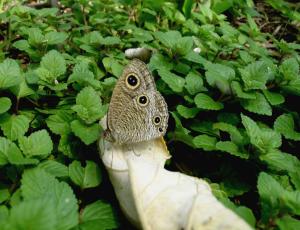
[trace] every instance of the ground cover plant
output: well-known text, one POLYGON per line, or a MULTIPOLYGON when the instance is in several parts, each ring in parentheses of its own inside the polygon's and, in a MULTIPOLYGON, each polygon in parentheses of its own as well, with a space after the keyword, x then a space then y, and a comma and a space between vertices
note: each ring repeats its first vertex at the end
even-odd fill
POLYGON ((90 1, 61 0, 57 7, 39 5, 33 9, 31 1, 1 1, 0 8, 0 216, 0 229, 87 229, 98 229, 131 228, 121 213, 109 181, 99 159, 96 142, 100 136, 101 128, 97 123, 106 113, 114 84, 128 61, 124 55, 125 49, 133 47, 147 47, 154 50, 149 66, 155 76, 158 88, 167 100, 171 117, 166 140, 172 157, 166 168, 202 178, 209 182, 217 198, 243 218, 255 229, 300 229, 300 164, 299 159, 300 123, 298 102, 300 93, 299 57, 300 25, 299 3, 295 1, 272 0, 260 1, 245 0, 169 1, 144 1, 122 0, 90 1))

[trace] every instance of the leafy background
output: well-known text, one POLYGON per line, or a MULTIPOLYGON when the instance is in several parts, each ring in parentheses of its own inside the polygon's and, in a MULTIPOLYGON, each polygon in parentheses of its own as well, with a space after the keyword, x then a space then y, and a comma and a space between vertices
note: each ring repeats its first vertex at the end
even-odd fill
POLYGON ((81 1, 61 0, 56 7, 48 7, 29 1, 1 1, 0 8, 0 181, 0 225, 2 229, 96 229, 131 228, 121 213, 107 176, 99 159, 96 142, 101 132, 98 122, 106 113, 113 87, 127 62, 123 50, 133 47, 147 47, 156 50, 148 64, 155 77, 158 88, 166 98, 171 115, 166 141, 173 157, 166 168, 206 179, 210 183, 217 198, 257 229, 300 229, 300 168, 299 157, 300 123, 298 102, 300 93, 299 56, 300 44, 299 27, 300 23, 299 4, 295 1, 272 0, 260 1, 245 0, 169 1, 155 0, 137 1, 129 0, 81 1))

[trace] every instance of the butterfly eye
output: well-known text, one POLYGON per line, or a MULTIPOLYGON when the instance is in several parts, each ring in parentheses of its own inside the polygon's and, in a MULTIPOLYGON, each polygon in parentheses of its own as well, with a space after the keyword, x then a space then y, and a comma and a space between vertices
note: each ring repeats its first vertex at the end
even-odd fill
POLYGON ((145 95, 140 95, 138 98, 138 103, 142 106, 146 106, 147 105, 149 101, 148 102, 148 97, 145 95))
POLYGON ((127 75, 126 80, 126 86, 131 89, 135 89, 139 86, 140 82, 138 77, 134 74, 130 73, 132 74, 127 75))
POLYGON ((159 116, 155 116, 157 117, 154 117, 154 124, 158 125, 161 121, 161 118, 159 116))

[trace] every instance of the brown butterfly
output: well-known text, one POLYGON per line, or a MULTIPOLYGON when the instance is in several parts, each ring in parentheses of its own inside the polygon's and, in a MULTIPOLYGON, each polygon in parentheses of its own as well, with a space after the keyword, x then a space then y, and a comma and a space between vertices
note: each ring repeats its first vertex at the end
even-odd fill
POLYGON ((107 116, 107 129, 103 135, 106 140, 120 144, 129 144, 148 140, 163 136, 166 132, 168 120, 168 112, 167 105, 161 94, 157 91, 154 79, 146 64, 138 59, 134 59, 126 66, 121 76, 117 82, 112 95, 107 116))

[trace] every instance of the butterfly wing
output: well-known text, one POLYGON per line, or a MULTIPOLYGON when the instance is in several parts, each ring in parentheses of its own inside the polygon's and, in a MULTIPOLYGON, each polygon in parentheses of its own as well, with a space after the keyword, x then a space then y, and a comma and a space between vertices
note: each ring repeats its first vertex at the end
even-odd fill
POLYGON ((129 143, 133 143, 152 139, 164 135, 166 131, 168 118, 167 106, 164 99, 156 89, 153 77, 145 64, 139 60, 134 59, 124 70, 116 85, 112 95, 108 113, 108 129, 106 133, 107 140, 114 141, 120 144, 129 143))

